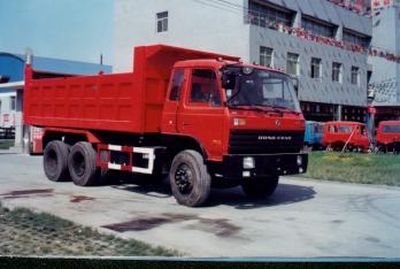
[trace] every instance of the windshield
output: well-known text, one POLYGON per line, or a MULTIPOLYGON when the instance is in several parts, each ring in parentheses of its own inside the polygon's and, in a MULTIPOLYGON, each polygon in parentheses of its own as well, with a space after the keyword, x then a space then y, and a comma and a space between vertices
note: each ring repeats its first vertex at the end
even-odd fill
POLYGON ((351 133, 353 129, 353 127, 351 126, 339 126, 338 128, 338 132, 341 133, 351 133))
POLYGON ((386 133, 400 133, 400 125, 387 125, 383 126, 383 132, 386 133))
POLYGON ((245 106, 257 106, 273 108, 280 108, 287 109, 294 112, 301 112, 291 79, 286 75, 277 72, 259 69, 254 69, 249 74, 245 74, 240 67, 227 67, 224 71, 235 75, 236 82, 233 89, 226 89, 226 94, 228 102, 228 106, 234 107, 245 106))
POLYGON ((314 133, 322 133, 323 131, 323 125, 321 124, 317 124, 315 127, 314 131, 316 132, 314 133))

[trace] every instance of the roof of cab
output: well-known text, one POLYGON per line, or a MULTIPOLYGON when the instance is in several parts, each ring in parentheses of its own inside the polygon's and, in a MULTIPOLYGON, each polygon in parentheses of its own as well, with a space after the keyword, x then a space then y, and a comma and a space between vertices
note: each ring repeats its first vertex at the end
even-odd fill
POLYGON ((221 59, 223 60, 215 59, 195 59, 193 60, 184 60, 176 62, 174 65, 175 68, 196 67, 213 67, 217 69, 219 69, 226 65, 231 65, 240 64, 241 66, 250 67, 257 69, 265 70, 279 73, 287 75, 286 73, 280 70, 275 69, 264 66, 252 64, 249 64, 238 61, 232 61, 221 59))
POLYGON ((382 121, 378 124, 381 125, 400 125, 400 120, 392 120, 388 121, 382 121))
POLYGON ((349 121, 332 121, 324 123, 327 125, 346 125, 350 126, 359 125, 365 125, 364 123, 349 121))

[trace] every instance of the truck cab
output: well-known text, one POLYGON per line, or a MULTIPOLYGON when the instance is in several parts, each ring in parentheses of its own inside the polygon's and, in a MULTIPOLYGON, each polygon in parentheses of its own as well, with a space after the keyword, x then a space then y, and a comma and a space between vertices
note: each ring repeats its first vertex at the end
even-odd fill
POLYGON ((305 145, 314 149, 321 148, 322 146, 323 128, 324 124, 322 122, 310 121, 306 121, 305 135, 304 140, 305 145))
POLYGON ((307 167, 307 155, 301 152, 303 144, 305 120, 301 112, 298 100, 290 77, 284 73, 268 68, 219 59, 180 61, 174 65, 163 111, 162 124, 162 133, 167 134, 192 137, 201 145, 203 154, 213 181, 213 185, 235 186, 239 184, 250 185, 253 192, 262 190, 262 182, 277 182, 277 178, 281 175, 304 173, 307 167))

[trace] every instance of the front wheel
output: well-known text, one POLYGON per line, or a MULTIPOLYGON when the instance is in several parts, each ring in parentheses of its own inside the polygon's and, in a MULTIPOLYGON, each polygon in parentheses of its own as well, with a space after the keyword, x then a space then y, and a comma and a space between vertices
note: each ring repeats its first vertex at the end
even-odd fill
POLYGON ((203 158, 199 153, 193 150, 184 150, 175 156, 172 163, 169 175, 170 182, 172 193, 179 204, 185 205, 191 207, 202 205, 207 199, 210 193, 211 179, 203 158))
POLYGON ((272 176, 270 177, 253 179, 249 179, 249 180, 242 183, 242 189, 246 195, 252 198, 264 198, 272 195, 277 187, 278 185, 279 180, 279 176, 272 176))

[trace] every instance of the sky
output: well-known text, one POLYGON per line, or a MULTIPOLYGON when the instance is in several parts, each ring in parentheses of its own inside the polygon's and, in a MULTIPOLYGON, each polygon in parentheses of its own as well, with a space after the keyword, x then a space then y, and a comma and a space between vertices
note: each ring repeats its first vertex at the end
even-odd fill
POLYGON ((32 50, 33 54, 38 56, 80 61, 99 63, 100 59, 100 54, 103 54, 103 64, 113 64, 112 48, 113 32, 113 4, 114 0, 0 0, 0 52, 19 53, 24 54, 28 48, 32 50))

